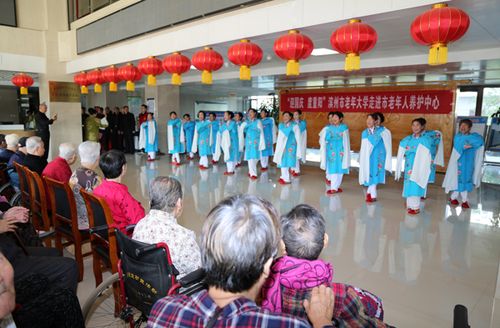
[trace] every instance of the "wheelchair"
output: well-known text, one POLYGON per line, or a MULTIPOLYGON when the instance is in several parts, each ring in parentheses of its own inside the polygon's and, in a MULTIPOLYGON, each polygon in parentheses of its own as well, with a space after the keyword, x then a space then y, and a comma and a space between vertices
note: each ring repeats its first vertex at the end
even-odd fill
POLYGON ((90 295, 82 308, 87 327, 139 327, 146 322, 151 309, 156 301, 164 296, 179 294, 190 295, 207 288, 204 282, 204 273, 202 269, 193 272, 177 280, 178 272, 172 263, 168 247, 165 243, 147 244, 133 240, 120 231, 115 229, 117 244, 119 252, 118 272, 105 279, 90 295), (113 298, 117 294, 121 295, 118 301, 113 298), (119 304, 117 313, 115 304, 119 304), (114 292, 117 287, 119 292, 114 292))

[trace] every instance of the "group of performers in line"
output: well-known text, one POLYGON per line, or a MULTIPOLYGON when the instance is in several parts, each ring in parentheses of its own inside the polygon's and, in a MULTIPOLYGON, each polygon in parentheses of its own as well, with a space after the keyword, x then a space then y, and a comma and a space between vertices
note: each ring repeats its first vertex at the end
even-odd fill
MULTIPOLYGON (((225 175, 233 175, 244 159, 248 164, 248 175, 250 179, 257 179, 257 165, 260 160, 261 171, 268 171, 270 157, 281 171, 279 184, 289 184, 292 178, 300 175, 301 162, 305 164, 307 141, 307 125, 299 109, 293 113, 287 111, 282 113, 278 126, 266 110, 261 110, 259 114, 255 109, 248 109, 246 121, 243 114, 226 111, 222 122, 217 119, 215 113, 210 113, 207 120, 205 112, 199 111, 197 121, 191 120, 190 114, 185 114, 182 120, 172 111, 167 126, 167 137, 168 151, 172 156, 172 165, 181 165, 180 154, 187 153, 187 160, 193 160, 196 152, 199 156, 199 169, 204 170, 208 169, 210 155, 212 164, 216 164, 222 157, 226 165, 225 175)), ((426 130, 426 119, 417 118, 412 121, 412 134, 401 140, 398 150, 394 179, 399 180, 403 174, 404 185, 403 192, 408 214, 419 214, 421 200, 425 199, 428 184, 435 182, 437 164, 444 167, 442 132, 435 130, 426 130)), ((453 149, 443 183, 446 193, 452 192, 449 200, 452 205, 459 205, 460 196, 463 208, 469 208, 468 193, 480 185, 484 144, 482 136, 471 132, 472 122, 466 118, 459 122, 459 131, 454 138, 453 149)), ((384 125, 384 115, 378 112, 368 114, 366 120, 367 127, 362 133, 361 146, 359 156, 359 183, 366 188, 366 202, 371 203, 377 201, 377 185, 385 183, 386 171, 392 172, 392 134, 384 125)), ((342 193, 341 183, 344 175, 349 173, 351 162, 351 152, 348 126, 343 122, 343 112, 329 112, 328 123, 319 133, 320 155, 320 166, 326 173, 327 194, 342 193)), ((150 113, 146 122, 141 125, 141 146, 148 154, 148 160, 154 160, 158 148, 157 125, 150 113)))

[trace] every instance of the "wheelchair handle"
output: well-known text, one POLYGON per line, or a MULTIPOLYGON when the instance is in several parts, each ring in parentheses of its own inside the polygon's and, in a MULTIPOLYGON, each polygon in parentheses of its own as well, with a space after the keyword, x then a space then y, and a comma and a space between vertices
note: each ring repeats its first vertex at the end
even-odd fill
POLYGON ((90 234, 105 230, 109 229, 108 228, 108 225, 100 225, 102 226, 98 226, 89 228, 89 232, 90 234))
POLYGON ((143 254, 144 253, 149 252, 157 248, 157 246, 156 244, 152 244, 135 250, 136 256, 139 256, 143 254))

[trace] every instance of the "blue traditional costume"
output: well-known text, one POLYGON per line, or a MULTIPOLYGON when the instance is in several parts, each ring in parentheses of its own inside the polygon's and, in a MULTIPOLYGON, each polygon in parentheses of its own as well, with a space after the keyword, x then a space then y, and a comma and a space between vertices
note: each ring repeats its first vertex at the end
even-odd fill
POLYGON ((238 160, 239 156, 239 149, 238 126, 233 120, 229 120, 223 123, 220 130, 221 136, 221 148, 224 154, 224 161, 226 162, 227 168, 226 174, 230 174, 234 173, 235 166, 238 160))
POLYGON ((451 201, 458 204, 457 200, 459 193, 462 198, 463 203, 468 205, 467 200, 468 195, 474 188, 478 188, 481 182, 481 173, 484 151, 484 142, 482 137, 477 133, 472 133, 466 134, 458 133, 454 138, 453 148, 448 165, 447 171, 443 183, 446 193, 452 191, 451 197, 451 201))
POLYGON ((280 183, 290 183, 290 175, 289 170, 295 167, 297 159, 301 156, 302 152, 301 148, 300 129, 296 123, 290 121, 287 123, 279 123, 278 135, 275 153, 273 159, 273 160, 281 170, 280 183))
POLYGON ((348 126, 342 123, 338 125, 328 125, 322 129, 319 135, 320 137, 320 168, 326 171, 326 177, 327 181, 330 185, 330 189, 328 193, 342 192, 342 189, 339 188, 344 174, 348 174, 350 165, 350 140, 348 126))
POLYGON ((404 138, 400 143, 398 151, 397 161, 395 175, 395 179, 399 180, 401 176, 403 158, 405 159, 404 170, 404 180, 403 195, 407 200, 407 209, 418 213, 420 209, 420 199, 426 195, 426 191, 431 171, 432 156, 431 155, 432 140, 424 135, 416 136, 413 134, 404 138))
POLYGON ((201 121, 197 120, 196 122, 191 152, 195 153, 198 152, 200 157, 200 168, 208 168, 208 156, 212 154, 211 149, 211 126, 210 122, 205 120, 201 121))
POLYGON ((219 159, 220 158, 215 155, 220 155, 220 133, 219 135, 220 122, 217 120, 213 120, 215 121, 210 121, 211 133, 211 142, 210 140, 211 148, 211 152, 213 156, 212 162, 214 163, 218 161, 219 159))
POLYGON ((276 142, 277 133, 276 129, 276 125, 274 119, 270 117, 265 118, 261 119, 262 124, 264 133, 265 145, 265 149, 261 153, 261 165, 263 170, 267 170, 268 166, 269 157, 274 155, 273 147, 276 142))
POLYGON ((183 129, 185 137, 186 148, 186 152, 189 152, 189 158, 193 158, 195 155, 191 152, 193 141, 195 126, 195 122, 190 120, 183 123, 183 129))
POLYGON ((172 161, 177 164, 180 164, 180 153, 183 153, 185 151, 184 147, 185 137, 181 119, 177 118, 172 120, 172 119, 167 122, 167 138, 168 148, 169 154, 172 154, 172 161))
POLYGON ((299 121, 295 121, 295 122, 298 126, 300 130, 300 137, 301 143, 300 147, 301 151, 300 157, 297 157, 296 163, 293 169, 293 172, 294 176, 298 176, 300 173, 300 162, 301 160, 304 164, 306 161, 307 139, 307 124, 305 120, 297 120, 299 121))
POLYGON ((146 153, 148 154, 148 161, 152 161, 155 160, 158 149, 158 144, 157 125, 155 120, 143 122, 140 128, 139 145, 140 149, 144 148, 146 153))
POLYGON ((260 158, 261 151, 265 149, 265 141, 263 129, 261 121, 257 119, 252 120, 248 120, 244 128, 245 138, 245 160, 248 161, 249 172, 249 176, 253 178, 257 177, 257 163, 260 158))
POLYGON ((430 138, 431 140, 431 156, 432 158, 431 171, 429 179, 429 183, 434 183, 436 175, 436 165, 444 166, 444 159, 443 146, 442 133, 437 130, 425 130, 422 134, 430 138))

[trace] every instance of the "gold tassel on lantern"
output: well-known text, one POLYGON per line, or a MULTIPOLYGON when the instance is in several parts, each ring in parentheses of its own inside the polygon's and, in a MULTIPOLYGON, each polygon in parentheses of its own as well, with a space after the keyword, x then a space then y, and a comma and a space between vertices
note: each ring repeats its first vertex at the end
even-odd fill
POLYGON ((117 90, 117 83, 113 82, 110 82, 109 87, 109 91, 112 92, 116 92, 117 90))
POLYGON ((132 81, 127 81, 126 84, 126 90, 129 91, 134 91, 135 89, 135 83, 132 81))
POLYGON ((88 94, 88 87, 84 85, 82 85, 81 88, 81 94, 88 94))
POLYGON ((349 53, 346 55, 345 64, 345 71, 361 70, 360 69, 360 57, 358 54, 354 53, 349 53))
POLYGON ((155 75, 148 75, 147 78, 147 82, 148 86, 156 86, 156 79, 155 75))
POLYGON ((20 90, 20 94, 23 95, 27 95, 28 93, 28 88, 26 87, 21 87, 20 90))
POLYGON ((96 93, 100 93, 102 92, 102 88, 101 84, 95 84, 94 87, 94 92, 96 93))
POLYGON ((202 74, 202 78, 201 80, 202 84, 212 84, 212 74, 211 72, 207 70, 203 70, 202 74))
POLYGON ((447 59, 448 51, 446 44, 441 43, 437 43, 432 45, 429 51, 428 64, 431 65, 439 65, 447 63, 447 59))
POLYGON ((182 83, 182 79, 180 74, 175 73, 172 75, 171 82, 174 85, 181 85, 182 83))
POLYGON ((293 59, 287 61, 286 75, 289 76, 295 76, 299 75, 300 67, 300 65, 298 61, 293 59))
POLYGON ((241 66, 240 67, 240 80, 251 80, 251 70, 249 66, 243 65, 241 66))

